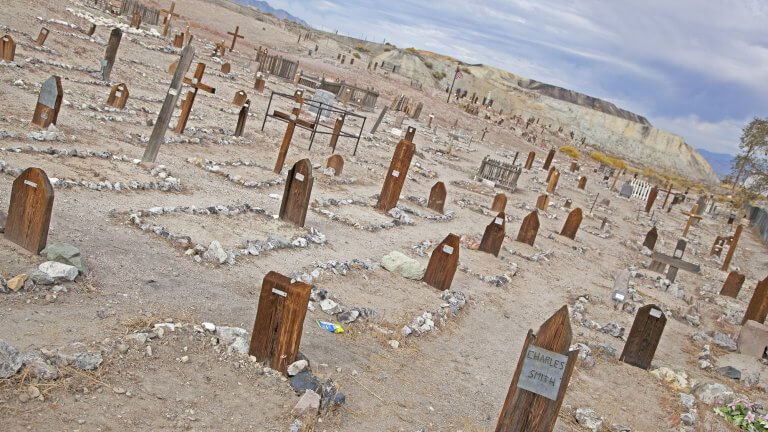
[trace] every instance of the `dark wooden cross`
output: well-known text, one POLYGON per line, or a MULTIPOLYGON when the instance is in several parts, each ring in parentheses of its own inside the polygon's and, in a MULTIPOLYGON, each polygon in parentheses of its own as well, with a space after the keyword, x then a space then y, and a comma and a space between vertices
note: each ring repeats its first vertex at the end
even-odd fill
POLYGON ((179 134, 183 134, 193 106, 198 90, 201 90, 213 94, 215 94, 216 89, 202 83, 202 79, 205 72, 206 66, 204 63, 198 63, 193 78, 184 77, 183 82, 193 88, 190 92, 189 90, 181 105, 181 111, 175 132, 179 134))
POLYGON ((666 193, 665 197, 662 207, 663 210, 666 207, 670 194, 671 196, 673 184, 670 180, 666 193))
POLYGON ((439 213, 444 213, 444 207, 446 199, 447 192, 445 186, 443 182, 437 181, 433 186, 430 191, 427 207, 432 210, 439 213))
POLYGON ((478 250, 489 253, 497 257, 500 251, 505 235, 506 217, 504 212, 500 212, 491 222, 486 228, 478 250))
POLYGON ((288 365, 296 361, 300 344, 307 307, 312 287, 305 283, 292 281, 290 278, 276 272, 269 272, 263 279, 261 292, 259 297, 257 313, 250 341, 249 354, 255 356, 257 360, 270 364, 271 368, 286 374, 288 365))
POLYGON ((673 256, 666 255, 659 252, 653 252, 651 256, 653 261, 650 266, 649 270, 662 273, 667 265, 670 266, 666 276, 671 282, 675 281, 678 269, 694 273, 700 273, 700 265, 691 263, 681 260, 688 243, 683 239, 679 239, 673 256))
POLYGON ((226 34, 232 35, 233 39, 230 47, 230 51, 234 51, 237 39, 239 38, 244 40, 244 36, 240 35, 239 32, 239 26, 237 26, 234 32, 229 32, 226 34))
POLYGON ((426 271, 422 280, 431 286, 439 290, 444 291, 450 288, 457 268, 459 257, 460 238, 453 234, 449 234, 432 252, 426 271))
POLYGON ((649 304, 640 308, 637 313, 621 355, 619 360, 645 370, 649 369, 657 348, 666 323, 666 318, 660 308, 653 304, 649 304))
POLYGON ((4 230, 4 237, 35 254, 39 253, 46 245, 54 198, 54 192, 50 182, 45 172, 38 168, 28 168, 14 180, 11 191, 9 208, 4 230))

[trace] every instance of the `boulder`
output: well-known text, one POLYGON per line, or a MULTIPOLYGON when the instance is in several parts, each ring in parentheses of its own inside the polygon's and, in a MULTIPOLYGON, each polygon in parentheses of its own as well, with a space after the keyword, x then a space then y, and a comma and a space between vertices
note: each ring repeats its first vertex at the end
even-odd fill
POLYGON ((381 258, 381 266, 391 272, 397 273, 408 279, 417 280, 421 280, 423 277, 427 267, 421 265, 417 260, 410 258, 403 254, 397 251, 393 251, 381 258))
POLYGON ((86 275, 88 272, 88 268, 78 248, 70 244, 58 242, 47 245, 46 248, 40 253, 44 254, 49 261, 54 261, 76 267, 80 274, 86 275))
POLYGON ((734 393, 731 389, 724 385, 719 383, 713 383, 711 384, 700 384, 694 387, 693 392, 696 397, 702 402, 708 405, 722 405, 727 404, 733 401, 735 397, 734 393))
POLYGON ((215 262, 219 264, 222 264, 227 261, 228 256, 226 252, 218 241, 213 240, 208 247, 208 248, 203 255, 203 258, 209 261, 215 262))
POLYGON ((595 411, 589 408, 578 408, 575 413, 575 417, 579 425, 594 432, 597 432, 602 427, 603 419, 596 414, 595 411))
POLYGON ((54 261, 48 261, 39 265, 38 269, 46 274, 56 282, 74 281, 80 271, 74 266, 54 261))
POLYGON ((293 415, 301 416, 308 413, 315 413, 319 410, 321 398, 319 394, 312 390, 306 390, 292 411, 293 415))
MULTIPOLYGON (((287 369, 288 376, 294 376, 303 371, 309 366, 307 360, 297 360, 297 361, 289 365, 287 369)), ((318 405, 319 403, 319 395, 318 397, 318 405)))
POLYGON ((15 347, 0 339, 0 378, 8 378, 14 376, 20 369, 23 363, 18 351, 15 347))

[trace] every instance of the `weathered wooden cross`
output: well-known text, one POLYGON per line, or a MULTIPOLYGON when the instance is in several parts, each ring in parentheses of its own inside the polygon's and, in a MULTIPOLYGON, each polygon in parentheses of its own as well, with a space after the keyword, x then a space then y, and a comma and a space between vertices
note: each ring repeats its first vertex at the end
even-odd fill
POLYGON ((699 220, 703 217, 697 214, 698 205, 694 205, 690 211, 691 212, 680 212, 684 215, 688 216, 688 219, 684 228, 683 237, 687 237, 690 228, 693 224, 695 220, 699 220))
POLYGON ((168 24, 174 18, 179 17, 179 14, 175 13, 175 5, 176 7, 175 1, 172 1, 170 6, 169 9, 162 9, 159 11, 162 16, 163 14, 163 24, 168 24))
POLYGON ((244 36, 240 35, 239 32, 239 26, 237 26, 234 32, 229 32, 226 34, 232 35, 233 39, 230 47, 230 51, 234 51, 237 39, 239 38, 244 40, 244 36))
POLYGON ((651 256, 653 261, 648 269, 662 274, 667 265, 670 267, 667 273, 667 277, 671 282, 675 282, 676 276, 679 269, 690 272, 696 273, 700 273, 700 265, 691 263, 681 260, 688 243, 683 239, 679 239, 673 256, 670 256, 654 251, 651 256))
POLYGON ((670 181, 668 186, 663 204, 661 208, 664 209, 666 206, 669 198, 672 192, 673 183, 670 181))
POLYGON ((184 77, 183 82, 193 88, 193 90, 187 92, 187 94, 181 105, 181 113, 175 131, 179 134, 183 134, 193 106, 198 90, 201 90, 213 94, 215 94, 216 89, 202 83, 202 79, 205 72, 206 66, 204 63, 198 63, 193 78, 184 77))
POLYGON ((444 207, 447 193, 446 188, 443 182, 439 181, 433 185, 430 191, 427 207, 432 210, 439 213, 444 213, 444 207))
POLYGON ((449 234, 432 252, 427 268, 422 280, 431 286, 439 290, 444 291, 450 288, 457 268, 459 257, 460 238, 453 234, 449 234))
POLYGON ((652 362, 666 323, 666 318, 660 308, 653 304, 649 304, 640 308, 637 313, 621 355, 619 360, 629 364, 646 370, 650 368, 652 362))
POLYGON ((504 212, 500 212, 491 222, 486 228, 478 250, 489 253, 497 257, 500 251, 505 235, 506 217, 504 212))
POLYGON ((51 184, 45 172, 38 168, 28 168, 15 179, 12 186, 9 207, 3 235, 9 240, 21 246, 35 254, 39 253, 46 245, 54 198, 54 192, 51 184))
POLYGON ((250 341, 249 354, 255 356, 257 360, 270 364, 271 368, 286 374, 288 366, 296 360, 300 344, 307 307, 312 287, 305 283, 292 281, 290 278, 276 272, 269 272, 263 279, 261 292, 259 298, 257 313, 250 341))
POLYGON ((285 162, 296 125, 298 124, 308 128, 314 128, 315 124, 299 118, 301 111, 300 99, 302 100, 300 96, 299 96, 296 103, 292 109, 291 114, 287 114, 276 110, 273 112, 273 116, 283 119, 287 121, 287 127, 279 150, 278 155, 274 169, 274 173, 280 173, 285 162))
POLYGON ((409 141, 401 140, 397 145, 384 181, 382 188, 376 207, 378 209, 386 212, 395 207, 399 199, 410 165, 415 149, 415 144, 409 141))
POLYGON ((294 165, 289 171, 287 176, 279 214, 280 219, 289 221, 301 227, 304 226, 312 190, 313 183, 312 170, 312 165, 309 159, 302 159, 294 164, 294 165))

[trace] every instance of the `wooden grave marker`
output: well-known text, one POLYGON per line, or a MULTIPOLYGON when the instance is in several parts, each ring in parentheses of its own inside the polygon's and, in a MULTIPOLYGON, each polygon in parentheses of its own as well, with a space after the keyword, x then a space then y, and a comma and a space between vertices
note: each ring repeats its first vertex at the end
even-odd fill
POLYGON ((559 235, 561 235, 569 238, 574 241, 583 217, 581 208, 576 208, 570 212, 559 235))
POLYGON ((287 177, 279 214, 280 219, 289 221, 301 227, 304 226, 312 190, 313 182, 311 162, 307 159, 302 159, 294 164, 294 165, 289 171, 287 177))
POLYGON ((231 64, 229 63, 222 63, 220 71, 224 74, 229 74, 231 71, 231 64))
POLYGON ((444 291, 450 288, 457 268, 459 257, 460 238, 453 234, 449 234, 432 252, 426 271, 422 280, 431 286, 439 290, 444 291))
POLYGON ((697 215, 698 205, 695 204, 689 212, 683 212, 681 213, 689 217, 684 228, 683 237, 687 237, 690 227, 693 225, 694 221, 702 218, 701 216, 697 215))
POLYGON ((331 136, 330 140, 329 145, 332 149, 332 153, 335 151, 340 134, 343 127, 344 121, 344 116, 339 116, 341 117, 336 118, 333 130, 331 136))
POLYGON ((745 275, 741 274, 736 271, 731 271, 727 277, 720 291, 720 295, 727 296, 731 297, 735 299, 738 295, 742 287, 745 280, 745 275))
POLYGON ((666 323, 666 318, 661 309, 652 303, 639 308, 628 336, 619 360, 642 369, 649 369, 652 362, 666 323))
POLYGON ((238 120, 236 126, 234 136, 238 137, 242 137, 249 113, 251 103, 250 99, 246 99, 246 100, 242 105, 239 112, 238 116, 238 120))
POLYGON ((644 240, 643 245, 645 247, 652 251, 654 250, 658 237, 658 232, 656 227, 654 225, 647 233, 644 240))
POLYGON ((548 154, 542 167, 543 170, 549 170, 554 157, 556 152, 554 149, 551 149, 548 154))
POLYGON ((137 8, 133 10, 131 22, 130 26, 133 28, 139 29, 141 28, 142 16, 140 11, 137 8))
POLYGON ((529 153, 524 166, 524 169, 529 170, 532 168, 535 158, 536 153, 533 151, 529 152, 529 153))
POLYGON ((298 124, 308 128, 313 128, 315 124, 299 118, 301 111, 301 104, 303 100, 300 93, 296 95, 297 100, 292 109, 291 114, 287 114, 276 110, 273 112, 274 116, 287 120, 287 124, 283 139, 280 147, 274 169, 274 173, 281 173, 284 164, 297 123, 298 124))
POLYGON ((51 76, 42 84, 38 99, 32 119, 32 123, 44 129, 52 124, 56 125, 63 97, 63 90, 60 77, 56 76, 51 76))
POLYGON ((747 320, 751 320, 763 324, 768 314, 768 277, 767 277, 761 281, 759 281, 755 289, 742 321, 742 325, 746 324, 747 320))
POLYGON ((579 350, 569 351, 572 339, 572 333, 567 306, 564 306, 542 324, 535 336, 532 329, 528 331, 513 377, 494 432, 551 432, 554 428, 576 361, 579 350))
POLYGON ((569 168, 570 170, 570 172, 574 172, 579 171, 580 168, 577 162, 573 161, 572 161, 569 168))
POLYGON ((528 245, 533 246, 537 235, 540 224, 538 216, 538 212, 534 210, 523 219, 522 223, 517 236, 516 241, 528 244, 528 245))
MULTIPOLYGON (((237 39, 244 39, 244 36, 240 35, 239 32, 239 26, 237 26, 234 32, 229 32, 226 34, 233 36, 233 39, 230 47, 230 51, 234 51, 237 39)), ((222 51, 222 57, 224 53, 222 51)))
POLYGON ((496 212, 505 212, 506 207, 507 203, 507 196, 503 193, 499 193, 495 195, 495 196, 492 202, 491 211, 496 212))
POLYGON ((173 43, 173 47, 176 48, 183 48, 184 46, 184 41, 185 37, 184 33, 181 33, 174 35, 173 43))
POLYGON ((542 211, 547 211, 549 203, 549 195, 547 194, 541 194, 537 199, 536 204, 536 208, 542 211))
POLYGON ((115 63, 118 49, 122 38, 122 30, 119 28, 113 28, 110 33, 110 37, 106 49, 104 58, 101 62, 101 75, 103 81, 108 82, 110 79, 111 72, 115 63))
POLYGON ((710 251, 710 256, 721 256, 722 251, 727 243, 730 244, 732 237, 724 236, 717 236, 713 243, 713 245, 710 251))
POLYGON ((36 42, 39 46, 43 46, 50 32, 47 28, 43 27, 40 31, 38 36, 36 40, 36 42))
POLYGON ((658 187, 654 186, 650 191, 646 201, 645 210, 646 213, 650 213, 650 209, 651 210, 656 199, 658 194, 658 187))
POLYGON ((296 361, 300 345, 305 317, 312 287, 305 283, 292 281, 290 278, 273 271, 264 276, 248 353, 259 361, 269 364, 271 368, 286 374, 288 365, 296 361))
POLYGON ((0 59, 9 62, 13 62, 15 57, 16 44, 13 38, 10 34, 5 34, 0 40, 0 59))
POLYGON ((497 257, 499 253, 505 236, 506 218, 505 213, 501 212, 496 216, 486 228, 478 250, 489 253, 497 257))
POLYGON ((254 88, 258 93, 263 93, 265 89, 265 86, 266 82, 261 72, 257 72, 256 75, 255 79, 254 88))
POLYGON ((30 167, 15 179, 12 186, 9 206, 4 231, 5 238, 36 254, 46 247, 47 240, 54 198, 54 192, 51 184, 45 172, 38 168, 30 167))
POLYGON ((587 182, 587 177, 585 176, 581 176, 579 179, 577 187, 578 189, 583 190, 585 189, 587 182))
POLYGON ((552 175, 549 181, 547 188, 547 192, 550 194, 554 194, 555 191, 559 180, 560 174, 559 170, 555 170, 552 175))
POLYGON ((668 264, 669 268, 667 273, 667 277, 671 282, 675 282, 677 273, 679 269, 694 273, 700 273, 700 265, 691 263, 682 260, 685 250, 687 246, 687 242, 683 239, 679 239, 676 246, 673 256, 670 256, 654 251, 651 256, 652 260, 649 270, 660 273, 662 273, 668 264))
POLYGON ((330 156, 327 160, 326 168, 334 168, 334 176, 339 176, 343 173, 344 161, 341 155, 335 154, 330 156))
POLYGON ((439 181, 433 185, 430 191, 427 207, 432 210, 439 213, 443 214, 447 193, 446 188, 443 182, 439 181))
POLYGON ((213 94, 215 94, 216 89, 202 83, 202 79, 205 72, 206 66, 204 63, 198 63, 196 70, 192 79, 185 77, 183 80, 184 83, 192 87, 193 90, 187 92, 185 99, 181 102, 181 111, 175 131, 179 134, 183 134, 193 106, 198 90, 201 90, 213 94))
POLYGON ((233 98, 232 104, 238 106, 242 106, 248 99, 247 93, 242 90, 241 90, 237 92, 236 92, 233 98))
POLYGON ((670 182, 666 191, 666 193, 664 201, 661 208, 664 209, 666 206, 669 198, 672 192, 673 183, 671 182, 670 182))
POLYGON ((127 101, 129 97, 129 92, 126 85, 124 83, 120 83, 112 86, 107 101, 107 105, 116 108, 120 109, 124 109, 126 105, 127 101))
POLYGON ((403 138, 407 141, 413 142, 415 135, 416 131, 415 127, 409 126, 408 126, 406 130, 405 137, 403 138))
MULTIPOLYGON (((171 2, 171 6, 168 10, 162 9, 158 12, 164 17, 162 22, 163 26, 163 34, 162 34, 164 38, 168 36, 169 31, 171 23, 173 18, 179 17, 179 14, 174 12, 175 8, 175 2, 171 2)), ((183 45, 183 39, 182 42, 183 45)))
POLYGON ((741 235, 743 229, 743 225, 739 224, 736 228, 735 232, 733 236, 726 256, 723 262, 721 269, 723 271, 728 271, 741 235))
POLYGON ((553 174, 556 170, 556 168, 555 167, 551 167, 548 171, 547 176, 545 180, 545 182, 549 183, 551 179, 553 174))
POLYGON ((371 134, 375 134, 383 119, 389 109, 389 105, 385 105, 382 109, 379 115, 370 132, 371 134))
POLYGON ((380 210, 386 212, 395 207, 399 199, 410 165, 415 149, 415 144, 409 141, 401 140, 397 145, 392 158, 391 163, 386 175, 376 207, 380 210))

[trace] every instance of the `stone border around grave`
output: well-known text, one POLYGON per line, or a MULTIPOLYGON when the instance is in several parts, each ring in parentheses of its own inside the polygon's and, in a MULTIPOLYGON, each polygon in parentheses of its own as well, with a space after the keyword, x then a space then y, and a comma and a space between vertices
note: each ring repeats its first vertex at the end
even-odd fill
POLYGON ((305 248, 311 244, 324 245, 327 237, 314 227, 306 228, 307 234, 299 236, 287 241, 271 236, 264 240, 244 239, 242 248, 225 250, 217 240, 213 240, 207 247, 200 244, 194 244, 190 236, 172 233, 165 227, 148 223, 145 219, 155 216, 166 214, 182 213, 194 215, 204 215, 219 214, 227 216, 232 216, 249 213, 262 216, 270 221, 275 219, 265 213, 264 209, 245 204, 236 205, 222 205, 200 208, 193 206, 167 207, 153 207, 147 210, 131 211, 127 217, 130 222, 144 232, 150 232, 160 237, 167 239, 174 244, 185 249, 185 255, 193 257, 194 261, 199 263, 205 260, 220 264, 226 263, 232 266, 238 256, 257 256, 265 252, 284 249, 305 248))
POLYGON ((206 159, 198 158, 189 158, 185 161, 204 170, 222 177, 231 182, 246 188, 252 188, 256 189, 267 188, 285 184, 285 178, 281 177, 273 180, 261 181, 246 180, 241 176, 228 173, 221 167, 250 167, 257 168, 275 175, 273 171, 251 160, 241 160, 218 162, 206 159))
POLYGON ((340 216, 327 209, 345 206, 355 206, 377 212, 373 203, 354 198, 345 199, 327 198, 322 199, 316 199, 311 203, 310 208, 312 211, 323 216, 332 221, 338 222, 356 229, 372 232, 392 229, 402 225, 410 226, 415 224, 413 220, 399 208, 394 208, 386 213, 393 220, 384 223, 363 225, 356 221, 346 216, 340 216))
MULTIPOLYGON (((501 287, 508 284, 517 273, 518 269, 518 264, 513 262, 509 264, 509 272, 498 275, 485 275, 479 272, 474 271, 468 266, 461 263, 461 258, 459 258, 458 269, 464 273, 484 282, 496 287, 501 287)), ((433 248, 437 246, 439 242, 436 243, 429 240, 425 240, 411 247, 415 254, 420 257, 429 257, 433 248)), ((462 243, 462 248, 467 249, 463 242, 465 237, 461 235, 462 243)), ((472 250, 475 252, 480 252, 477 250, 472 250)))

